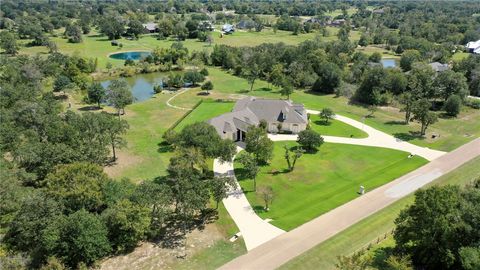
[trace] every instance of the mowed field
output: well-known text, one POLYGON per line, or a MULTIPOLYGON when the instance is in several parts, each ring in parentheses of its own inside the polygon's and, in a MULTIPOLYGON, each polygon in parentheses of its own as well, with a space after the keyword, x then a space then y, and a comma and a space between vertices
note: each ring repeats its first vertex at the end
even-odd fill
MULTIPOLYGON (((343 231, 282 266, 279 268, 284 270, 289 269, 295 270, 308 269, 336 269, 337 256, 344 255, 350 255, 355 252, 375 241, 378 237, 382 237, 387 233, 391 232, 394 227, 394 221, 402 209, 413 203, 414 198, 413 194, 401 199, 393 204, 370 216, 343 231)), ((480 170, 478 170, 480 163, 480 156, 453 171, 441 177, 427 186, 438 185, 458 185, 463 186, 469 184, 475 179, 480 178, 480 170)))
POLYGON ((245 178, 241 164, 235 161, 235 173, 252 207, 256 210, 260 217, 272 219, 272 224, 286 230, 290 230, 357 197, 360 185, 364 186, 367 192, 375 188, 391 181, 427 163, 425 159, 420 157, 408 158, 408 153, 390 149, 340 144, 324 143, 316 153, 305 153, 299 158, 293 171, 288 171, 286 161, 284 157, 284 146, 291 148, 298 145, 294 142, 275 142, 274 155, 269 165, 262 167, 257 177, 257 191, 259 186, 271 186, 275 195, 272 203, 268 212, 263 211, 264 202, 260 196, 253 191, 253 180, 245 178))
MULTIPOLYGON (((122 49, 118 46, 112 46, 110 41, 107 37, 102 35, 95 31, 87 35, 83 35, 83 41, 80 43, 70 43, 63 36, 63 30, 61 29, 56 31, 56 35, 49 38, 56 43, 60 52, 68 54, 77 54, 83 57, 98 58, 98 70, 106 70, 106 63, 111 63, 115 67, 123 66, 124 61, 110 58, 107 56, 112 53, 131 51, 151 51, 156 48, 168 48, 176 41, 173 37, 163 40, 157 40, 155 33, 143 35, 137 40, 130 40, 123 38, 117 40, 123 45, 122 49)), ((289 45, 295 45, 307 40, 314 38, 319 34, 315 32, 297 35, 293 35, 292 32, 279 30, 275 32, 270 28, 266 28, 260 32, 239 30, 232 34, 221 37, 220 32, 216 30, 211 33, 213 40, 213 45, 193 39, 187 39, 181 43, 191 51, 212 50, 215 44, 222 44, 232 46, 256 46, 265 43, 275 43, 282 42, 289 45)), ((48 51, 45 46, 36 46, 30 47, 26 45, 31 40, 21 40, 21 45, 20 54, 46 54, 48 51)), ((328 27, 330 35, 326 37, 318 37, 322 40, 335 40, 339 28, 328 27)), ((359 31, 351 31, 350 36, 352 40, 358 40, 360 36, 359 31)))

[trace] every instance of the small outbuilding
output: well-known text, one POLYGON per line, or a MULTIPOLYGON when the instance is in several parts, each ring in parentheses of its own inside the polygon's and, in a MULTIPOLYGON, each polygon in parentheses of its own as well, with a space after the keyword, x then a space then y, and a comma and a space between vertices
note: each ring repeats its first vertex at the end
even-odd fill
POLYGON ((476 40, 478 41, 472 41, 467 43, 466 48, 467 52, 469 53, 480 54, 480 40, 476 40))
POLYGON ((449 65, 447 64, 443 64, 439 62, 434 62, 429 64, 434 71, 437 72, 442 72, 450 69, 449 65))

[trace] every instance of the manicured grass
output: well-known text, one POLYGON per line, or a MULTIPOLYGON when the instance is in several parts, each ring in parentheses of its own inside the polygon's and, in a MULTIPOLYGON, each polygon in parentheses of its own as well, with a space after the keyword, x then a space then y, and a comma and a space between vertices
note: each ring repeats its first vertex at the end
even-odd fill
MULTIPOLYGON (((70 54, 77 54, 84 57, 97 58, 99 70, 105 70, 107 62, 116 67, 123 66, 124 61, 110 58, 107 56, 112 53, 137 50, 144 51, 151 51, 156 48, 168 48, 176 41, 173 37, 163 40, 157 40, 156 35, 152 34, 143 35, 137 40, 130 40, 123 38, 118 40, 124 47, 111 46, 111 41, 106 37, 94 31, 87 35, 83 35, 83 41, 80 43, 69 43, 67 39, 63 38, 64 29, 55 31, 56 35, 49 38, 57 44, 59 52, 70 54)), ((212 45, 193 39, 188 39, 182 42, 185 47, 192 51, 212 50, 214 44, 223 44, 231 46, 256 46, 265 43, 275 43, 282 42, 289 45, 296 45, 306 40, 313 39, 318 33, 314 32, 306 34, 293 35, 292 32, 278 30, 276 33, 270 28, 266 28, 260 32, 250 31, 238 31, 230 35, 225 35, 222 39, 218 31, 212 32, 213 41, 212 45)), ((46 54, 48 51, 45 46, 36 46, 30 47, 25 45, 31 40, 23 40, 19 42, 22 46, 20 50, 20 54, 46 54)), ((337 39, 336 35, 338 28, 329 27, 330 36, 320 38, 325 41, 337 39)), ((351 31, 350 36, 352 40, 358 40, 360 35, 357 31, 351 31)))
MULTIPOLYGON (((349 255, 363 247, 377 238, 392 230, 394 225, 393 221, 397 217, 401 210, 413 202, 413 195, 410 195, 359 222, 331 238, 285 264, 279 269, 335 269, 335 264, 337 261, 337 256, 344 255, 349 255)), ((429 185, 441 185, 454 184, 462 186, 469 183, 480 176, 480 170, 477 169, 480 165, 480 157, 478 157, 455 170, 439 178, 429 185)))
POLYGON ((326 122, 320 116, 316 115, 310 115, 310 125, 311 129, 317 132, 322 135, 335 136, 343 137, 360 138, 365 138, 369 135, 363 131, 338 120, 332 119, 326 122))
POLYGON ((186 126, 193 123, 205 121, 209 119, 220 115, 227 112, 231 111, 234 105, 234 102, 221 102, 209 99, 206 99, 192 112, 177 125, 175 129, 176 131, 180 131, 186 126))
MULTIPOLYGON (((461 112, 457 118, 449 118, 439 117, 439 121, 428 128, 426 137, 420 137, 416 134, 420 129, 420 125, 416 122, 412 122, 408 125, 403 125, 404 117, 404 113, 393 107, 382 107, 377 110, 372 117, 364 119, 365 124, 404 140, 417 145, 444 151, 450 151, 480 136, 480 110, 476 110, 468 107, 463 107, 461 112), (431 138, 433 133, 441 136, 435 138, 431 138)), ((270 98, 282 98, 277 88, 273 87, 269 83, 259 80, 256 81, 252 92, 248 92, 249 86, 247 80, 231 75, 217 68, 209 68, 210 75, 209 76, 213 83, 215 92, 224 94, 249 95, 270 98)), ((325 95, 304 91, 298 90, 290 97, 293 101, 303 103, 307 108, 312 109, 320 110, 326 107, 330 108, 336 113, 361 121, 363 117, 369 114, 367 108, 361 106, 350 104, 348 99, 344 97, 336 97, 333 95, 325 95)))
POLYGON ((291 147, 297 146, 295 142, 275 142, 274 155, 270 165, 262 167, 257 177, 257 186, 267 185, 272 187, 275 194, 274 200, 269 212, 262 211, 263 202, 253 190, 253 180, 245 179, 242 174, 241 164, 235 163, 237 177, 251 205, 257 210, 260 217, 273 219, 272 224, 286 230, 290 230, 357 197, 360 184, 364 186, 367 192, 425 164, 426 160, 420 157, 408 158, 408 153, 389 149, 351 145, 325 143, 317 153, 305 153, 298 161, 293 172, 286 172, 287 165, 284 156, 284 145, 291 147))

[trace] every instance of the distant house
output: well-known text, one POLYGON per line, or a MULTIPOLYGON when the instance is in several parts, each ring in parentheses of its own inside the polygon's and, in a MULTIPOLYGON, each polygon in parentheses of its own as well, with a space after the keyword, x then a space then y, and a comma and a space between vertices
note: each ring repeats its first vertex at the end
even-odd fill
POLYGON ((434 62, 429 64, 435 72, 442 72, 450 69, 449 65, 447 64, 443 64, 438 62, 434 62))
POLYGON ((469 42, 468 42, 466 46, 466 48, 467 52, 476 54, 480 54, 480 40, 475 41, 469 42))
POLYGON ((142 25, 146 31, 150 33, 154 33, 158 31, 158 25, 157 23, 149 22, 151 23, 142 24, 142 25))
POLYGON ((330 25, 333 26, 341 26, 345 25, 346 21, 345 19, 338 19, 331 21, 330 25))
POLYGON ((226 34, 230 34, 234 32, 235 31, 235 27, 233 25, 229 24, 224 24, 222 27, 222 32, 224 32, 226 34))
POLYGON ((296 104, 289 100, 264 99, 252 97, 247 97, 236 102, 233 111, 208 120, 208 123, 214 126, 219 135, 224 139, 231 139, 235 141, 244 141, 246 133, 251 126, 258 126, 262 120, 267 123, 267 131, 275 133, 281 131, 294 133, 295 134, 306 129, 308 123, 307 112, 302 104, 296 104))
POLYGON ((385 11, 382 7, 382 9, 376 9, 372 11, 373 14, 377 14, 381 15, 385 13, 385 11))

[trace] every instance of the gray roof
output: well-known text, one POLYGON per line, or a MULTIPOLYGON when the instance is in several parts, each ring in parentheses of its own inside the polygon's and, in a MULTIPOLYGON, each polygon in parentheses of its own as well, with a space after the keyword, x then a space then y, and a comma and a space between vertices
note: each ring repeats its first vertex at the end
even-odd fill
POLYGON ((154 31, 158 28, 158 24, 151 22, 150 23, 142 24, 142 26, 146 29, 150 31, 154 31))
POLYGON ((448 70, 449 70, 449 68, 448 64, 443 64, 438 62, 434 62, 429 64, 431 66, 434 71, 438 72, 442 72, 448 70))
POLYGON ((215 127, 218 133, 232 132, 238 129, 245 131, 247 131, 249 126, 254 125, 258 125, 262 119, 268 122, 297 123, 308 124, 307 114, 303 105, 294 103, 289 100, 263 99, 252 97, 246 97, 236 102, 232 112, 224 114, 209 120, 208 122, 215 127))

